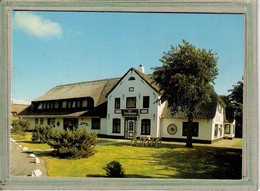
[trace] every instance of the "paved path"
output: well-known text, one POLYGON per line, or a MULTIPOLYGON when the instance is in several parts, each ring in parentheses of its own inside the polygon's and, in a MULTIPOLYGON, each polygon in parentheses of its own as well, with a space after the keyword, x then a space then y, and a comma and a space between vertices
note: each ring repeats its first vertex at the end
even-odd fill
POLYGON ((10 145, 11 149, 10 150, 10 175, 13 176, 31 176, 32 172, 37 169, 39 169, 41 170, 43 174, 40 176, 47 176, 46 171, 45 162, 44 160, 40 158, 40 163, 38 164, 34 163, 34 159, 29 157, 29 154, 31 154, 30 150, 28 151, 22 151, 22 148, 15 144, 16 143, 11 142, 10 145))

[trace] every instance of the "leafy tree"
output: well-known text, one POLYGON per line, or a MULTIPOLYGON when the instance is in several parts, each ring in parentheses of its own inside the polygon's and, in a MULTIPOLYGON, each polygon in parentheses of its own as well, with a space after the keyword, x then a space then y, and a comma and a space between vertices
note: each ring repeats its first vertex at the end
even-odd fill
POLYGON ((162 62, 162 66, 153 68, 153 78, 155 82, 159 87, 161 92, 160 102, 168 101, 168 105, 173 115, 179 112, 185 112, 188 119, 187 138, 186 147, 192 148, 192 124, 193 120, 198 114, 200 106, 211 101, 212 94, 214 94, 214 90, 212 85, 218 74, 217 61, 216 53, 212 53, 212 50, 207 51, 204 49, 198 49, 191 44, 183 40, 183 46, 181 43, 176 47, 172 46, 170 51, 164 53, 163 57, 159 60, 162 62))
POLYGON ((239 81, 238 80, 237 85, 233 85, 233 89, 230 89, 229 92, 231 92, 228 96, 228 97, 232 104, 235 109, 235 113, 236 127, 236 137, 242 137, 242 125, 243 107, 243 81, 239 81))

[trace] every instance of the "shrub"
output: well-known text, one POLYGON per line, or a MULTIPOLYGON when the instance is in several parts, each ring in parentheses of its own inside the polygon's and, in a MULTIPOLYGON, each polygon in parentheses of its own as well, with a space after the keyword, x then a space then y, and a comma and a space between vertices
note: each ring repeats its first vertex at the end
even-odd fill
POLYGON ((114 160, 114 161, 111 162, 107 164, 108 165, 104 168, 106 171, 107 176, 112 177, 122 177, 124 176, 124 172, 125 172, 122 166, 119 162, 114 160))
POLYGON ((50 138, 51 138, 52 130, 53 127, 49 125, 36 125, 34 131, 32 135, 32 141, 36 141, 38 140, 43 143, 47 143, 50 138))
POLYGON ((97 134, 92 134, 85 128, 78 128, 80 129, 75 129, 71 130, 67 129, 66 130, 62 129, 61 131, 61 129, 55 130, 57 129, 52 129, 50 140, 46 143, 49 145, 55 150, 55 154, 63 158, 81 158, 88 157, 96 153, 96 152, 94 148, 96 144, 96 140, 97 134))
POLYGON ((16 132, 19 131, 26 131, 30 130, 30 124, 28 120, 19 119, 17 120, 13 120, 11 124, 13 128, 12 127, 12 131, 16 132))
POLYGON ((20 136, 24 137, 25 135, 25 131, 31 130, 30 129, 30 125, 29 121, 21 119, 16 120, 12 121, 11 126, 12 124, 13 129, 12 127, 11 131, 16 133, 20 136))

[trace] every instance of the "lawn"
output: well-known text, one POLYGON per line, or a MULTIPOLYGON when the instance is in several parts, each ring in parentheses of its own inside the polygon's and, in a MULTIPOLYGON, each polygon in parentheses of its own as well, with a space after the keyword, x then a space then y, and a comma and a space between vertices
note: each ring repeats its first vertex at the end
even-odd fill
MULTIPOLYGON (((104 167, 111 161, 116 160, 120 162, 125 170, 126 177, 129 178, 186 178, 217 179, 241 179, 242 157, 242 149, 237 149, 218 148, 210 147, 195 147, 192 149, 185 148, 181 145, 164 145, 160 148, 150 148, 130 146, 129 142, 125 143, 109 144, 102 144, 96 146, 97 153, 89 158, 79 159, 61 159, 53 156, 49 146, 46 144, 37 144, 30 142, 30 134, 27 134, 23 143, 21 142, 24 146, 28 146, 32 150, 38 150, 33 153, 45 160, 47 167, 47 174, 51 177, 106 177, 104 167)), ((97 143, 111 142, 116 140, 108 140, 99 138, 97 143)))

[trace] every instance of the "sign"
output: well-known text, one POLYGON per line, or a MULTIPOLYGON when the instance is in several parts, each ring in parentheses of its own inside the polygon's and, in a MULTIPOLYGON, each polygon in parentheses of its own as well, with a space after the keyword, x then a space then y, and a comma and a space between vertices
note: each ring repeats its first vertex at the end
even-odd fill
POLYGON ((134 116, 138 115, 138 109, 125 109, 123 110, 122 111, 122 115, 125 116, 134 116))

